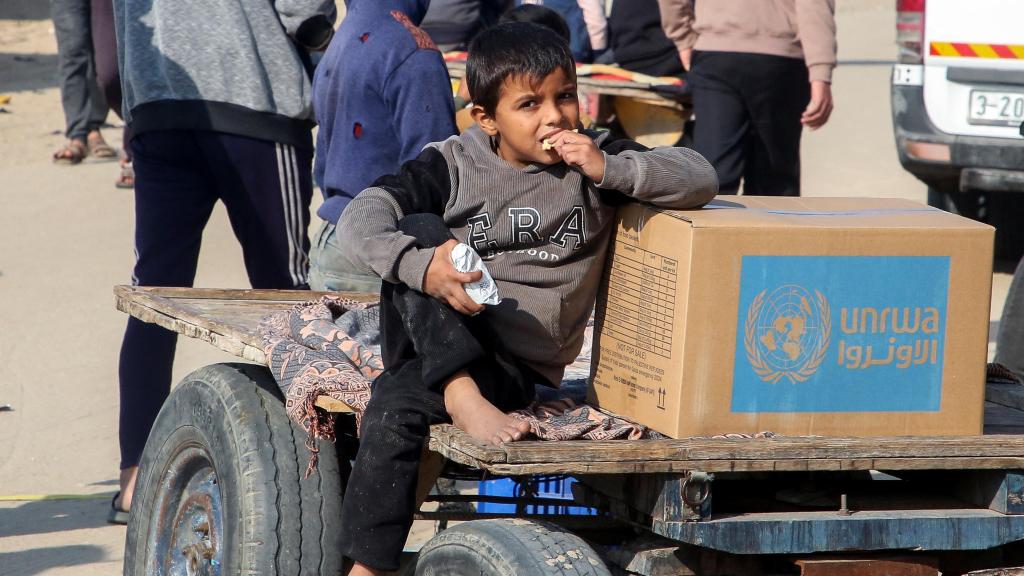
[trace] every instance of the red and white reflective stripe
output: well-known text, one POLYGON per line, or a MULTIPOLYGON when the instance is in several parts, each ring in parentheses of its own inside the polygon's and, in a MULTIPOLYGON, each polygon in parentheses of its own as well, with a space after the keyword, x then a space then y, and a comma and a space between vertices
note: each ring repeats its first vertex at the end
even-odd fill
POLYGON ((1012 45, 977 43, 937 42, 930 42, 930 55, 934 56, 949 57, 997 59, 1024 59, 1024 45, 1012 45))

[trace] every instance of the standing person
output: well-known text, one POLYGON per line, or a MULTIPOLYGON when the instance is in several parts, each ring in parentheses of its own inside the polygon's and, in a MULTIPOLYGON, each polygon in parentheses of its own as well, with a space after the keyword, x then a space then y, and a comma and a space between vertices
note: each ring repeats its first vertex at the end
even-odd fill
POLYGON ((836 31, 833 0, 701 0, 694 6, 691 0, 659 0, 663 29, 676 45, 681 63, 689 70, 688 81, 692 90, 696 120, 695 146, 717 169, 723 194, 736 194, 742 179, 746 195, 800 196, 800 138, 804 126, 814 130, 826 124, 832 111, 831 76, 836 63, 836 31))
MULTIPOLYGON (((114 9, 126 122, 133 135, 131 144, 136 175, 134 284, 152 286, 192 286, 196 270, 202 233, 216 201, 222 199, 240 244, 250 282, 254 288, 306 288, 308 207, 311 199, 312 125, 308 50, 323 49, 331 38, 336 11, 332 0, 278 0, 272 3, 241 0, 212 0, 184 3, 173 0, 115 0, 114 9)), ((120 407, 121 489, 112 502, 110 521, 126 521, 141 453, 156 416, 168 393, 177 335, 158 326, 129 319, 120 354, 120 407)))
POLYGON ((417 27, 431 4, 430 0, 350 0, 335 39, 318 66, 313 85, 313 98, 320 128, 317 138, 315 175, 326 200, 316 213, 325 221, 315 235, 310 256, 310 286, 315 290, 380 292, 380 280, 357 269, 348 262, 338 246, 337 223, 346 206, 355 196, 380 176, 396 172, 401 164, 416 157, 426 144, 444 140, 455 133, 454 106, 449 75, 441 55, 427 34, 417 27))
POLYGON ((90 21, 91 11, 89 0, 50 0, 51 14, 58 46, 58 61, 61 96, 65 119, 65 129, 66 143, 52 155, 56 164, 76 165, 89 155, 101 159, 113 159, 117 152, 107 144, 99 130, 107 117, 107 104, 97 83, 90 21))
POLYGON ((673 44, 663 31, 656 0, 618 0, 613 2, 607 19, 609 50, 601 60, 603 62, 615 62, 624 69, 653 76, 683 76, 684 70, 673 44))

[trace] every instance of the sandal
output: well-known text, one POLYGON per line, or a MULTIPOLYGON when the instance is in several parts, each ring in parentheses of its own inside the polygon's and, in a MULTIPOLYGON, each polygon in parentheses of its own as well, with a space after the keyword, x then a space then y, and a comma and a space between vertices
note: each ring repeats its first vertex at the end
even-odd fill
POLYGON ((106 142, 100 132, 95 131, 88 134, 87 141, 88 153, 95 158, 103 160, 111 160, 117 157, 117 151, 106 142))
POLYGON ((53 155, 53 160, 54 164, 71 165, 81 163, 88 153, 85 143, 80 140, 75 139, 66 141, 63 147, 56 151, 53 155))
POLYGON ((133 189, 135 185, 135 176, 133 166, 131 160, 121 160, 121 170, 120 175, 115 182, 115 187, 119 189, 133 189))
POLYGON ((118 508, 116 505, 117 500, 120 495, 120 490, 112 498, 107 518, 107 522, 111 524, 127 525, 129 518, 129 511, 118 508))

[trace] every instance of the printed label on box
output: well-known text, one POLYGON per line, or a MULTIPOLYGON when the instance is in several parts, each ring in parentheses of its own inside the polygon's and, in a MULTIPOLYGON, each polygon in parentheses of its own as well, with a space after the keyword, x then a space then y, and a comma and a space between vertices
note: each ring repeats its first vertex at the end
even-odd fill
POLYGON ((731 407, 733 412, 925 412, 940 410, 950 259, 944 256, 743 256, 731 407))

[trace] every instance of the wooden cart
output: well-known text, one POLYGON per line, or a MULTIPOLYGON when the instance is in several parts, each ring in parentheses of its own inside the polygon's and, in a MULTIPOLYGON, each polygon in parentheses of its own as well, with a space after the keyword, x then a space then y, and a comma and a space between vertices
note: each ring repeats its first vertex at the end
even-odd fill
MULTIPOLYGON (((571 475, 579 480, 572 491, 577 502, 598 509, 596 516, 533 516, 521 512, 497 518, 465 512, 421 512, 419 518, 468 521, 442 531, 424 547, 407 570, 417 574, 646 574, 951 574, 1024 564, 1024 450, 1024 394, 1013 386, 989 386, 986 407, 986 435, 950 437, 707 439, 620 441, 528 441, 499 446, 483 445, 448 424, 433 427, 424 475, 443 457, 448 472, 470 478, 512 476, 528 482, 533 475, 571 475)), ((308 453, 304 432, 287 420, 278 389, 265 366, 256 328, 262 316, 312 298, 313 293, 295 291, 176 289, 116 286, 117 308, 142 320, 209 343, 254 364, 214 365, 196 371, 177 386, 162 410, 146 446, 128 533, 124 568, 128 574, 336 574, 342 566, 337 544, 339 512, 348 459, 344 450, 321 445, 318 473, 303 479, 308 453)), ((524 505, 552 503, 528 493, 519 498, 463 495, 428 497, 435 502, 493 501, 524 505)), ((345 406, 323 402, 321 406, 344 412, 345 406)))

